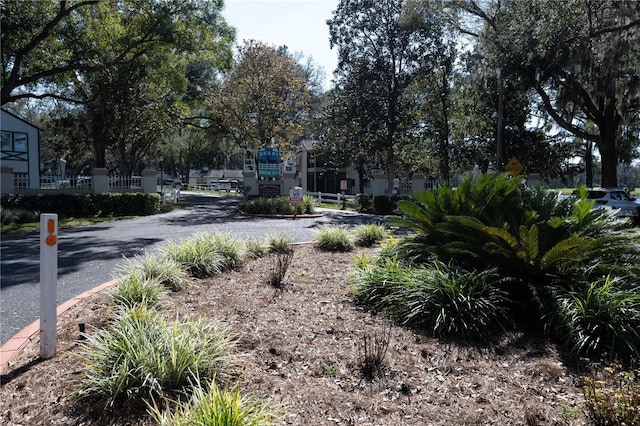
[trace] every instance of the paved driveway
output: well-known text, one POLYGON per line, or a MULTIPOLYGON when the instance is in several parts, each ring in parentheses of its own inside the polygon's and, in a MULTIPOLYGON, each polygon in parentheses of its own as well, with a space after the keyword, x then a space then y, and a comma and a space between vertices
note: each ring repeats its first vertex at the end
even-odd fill
MULTIPOLYGON (((360 223, 380 221, 380 217, 340 211, 323 211, 323 216, 318 218, 272 219, 242 216, 236 212, 237 198, 189 194, 194 201, 190 207, 168 213, 108 223, 59 230, 57 299, 59 304, 113 278, 112 272, 114 267, 121 263, 123 258, 152 253, 168 240, 181 240, 199 232, 224 232, 239 238, 259 238, 275 233, 289 234, 297 242, 313 241, 313 229, 324 224, 339 224, 356 225, 360 223)), ((38 318, 39 302, 39 233, 2 235, 0 258, 0 344, 4 343, 17 332, 38 318)))

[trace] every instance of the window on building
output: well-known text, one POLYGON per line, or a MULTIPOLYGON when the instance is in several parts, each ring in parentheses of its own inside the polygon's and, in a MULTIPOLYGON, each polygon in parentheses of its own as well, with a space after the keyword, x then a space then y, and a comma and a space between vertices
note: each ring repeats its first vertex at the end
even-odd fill
POLYGON ((2 131, 1 134, 1 151, 24 152, 28 152, 28 135, 25 133, 2 131))

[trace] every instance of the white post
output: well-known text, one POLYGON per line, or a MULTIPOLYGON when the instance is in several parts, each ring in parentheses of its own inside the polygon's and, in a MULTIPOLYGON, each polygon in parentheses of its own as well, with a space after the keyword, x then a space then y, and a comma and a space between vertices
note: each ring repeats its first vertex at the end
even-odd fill
POLYGON ((58 214, 41 214, 40 221, 40 339, 40 357, 44 359, 52 358, 55 354, 56 350, 56 342, 57 338, 56 334, 57 320, 56 316, 57 302, 58 239, 57 235, 58 231, 58 214))

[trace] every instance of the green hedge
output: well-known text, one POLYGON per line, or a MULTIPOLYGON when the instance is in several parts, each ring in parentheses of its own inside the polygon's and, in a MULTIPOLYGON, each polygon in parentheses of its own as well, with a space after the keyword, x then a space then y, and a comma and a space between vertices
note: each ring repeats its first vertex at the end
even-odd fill
POLYGON ((382 196, 375 196, 373 200, 373 209, 375 214, 384 215, 393 215, 397 207, 396 202, 400 200, 402 197, 394 196, 388 196, 384 195, 382 196))
POLYGON ((62 218, 129 216, 142 216, 158 213, 161 206, 160 194, 134 193, 106 193, 104 194, 41 194, 23 195, 19 194, 3 195, 0 200, 0 204, 3 208, 10 209, 31 211, 43 213, 56 213, 62 218))

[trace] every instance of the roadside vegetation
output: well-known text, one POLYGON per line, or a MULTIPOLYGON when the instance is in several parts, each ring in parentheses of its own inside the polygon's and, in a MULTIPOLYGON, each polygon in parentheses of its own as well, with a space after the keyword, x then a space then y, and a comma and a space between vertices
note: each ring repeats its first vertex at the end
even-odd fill
MULTIPOLYGON (((316 249, 348 254, 357 247, 367 248, 355 257, 348 292, 354 303, 394 323, 449 341, 488 342, 507 331, 547 336, 588 373, 582 377, 586 411, 595 424, 633 424, 638 421, 636 408, 640 403, 638 374, 633 365, 640 355, 640 279, 640 232, 630 224, 592 206, 586 198, 559 200, 556 193, 527 188, 520 180, 501 175, 485 175, 477 179, 467 178, 455 191, 444 186, 397 203, 399 213, 386 224, 368 224, 351 228, 335 225, 318 228, 315 244, 316 249)), ((270 274, 262 279, 277 291, 288 291, 287 274, 295 247, 289 236, 275 233, 262 240, 239 241, 226 234, 199 233, 186 240, 167 243, 157 256, 128 258, 116 272, 119 281, 110 296, 111 317, 101 329, 88 334, 82 346, 83 369, 78 394, 91 410, 106 410, 113 416, 143 413, 163 425, 204 424, 277 424, 284 414, 282 406, 241 394, 237 383, 239 351, 236 336, 219 323, 206 318, 171 317, 163 302, 168 292, 184 291, 194 279, 211 277, 242 268, 251 258, 269 258, 272 265, 270 274)), ((363 337, 359 364, 364 380, 373 381, 382 375, 390 337, 388 327, 363 337)), ((328 363, 327 374, 336 374, 328 363)))
POLYGON ((0 202, 0 224, 2 232, 27 232, 39 230, 40 213, 55 213, 59 214, 58 227, 70 227, 109 222, 170 211, 186 206, 190 203, 189 197, 183 197, 180 202, 162 205, 159 194, 127 193, 109 193, 107 194, 70 194, 2 195, 0 202))
POLYGON ((295 214, 311 214, 315 213, 316 201, 312 196, 304 195, 302 203, 296 204, 291 204, 288 196, 272 197, 260 197, 241 202, 238 208, 241 212, 249 214, 280 215, 293 215, 295 210, 295 214))

